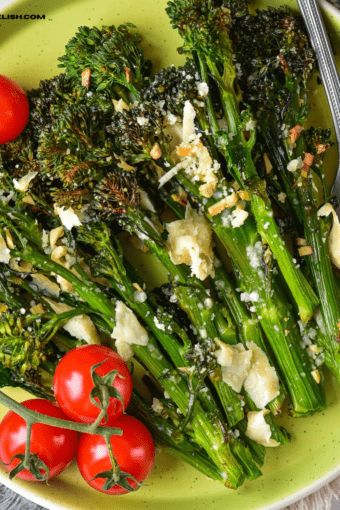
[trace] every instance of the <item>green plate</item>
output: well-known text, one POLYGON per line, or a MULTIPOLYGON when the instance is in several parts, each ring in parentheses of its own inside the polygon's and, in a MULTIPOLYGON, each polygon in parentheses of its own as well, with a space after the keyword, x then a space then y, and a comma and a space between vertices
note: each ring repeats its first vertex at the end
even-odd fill
MULTIPOLYGON (((0 469, 0 481, 15 491, 48 509, 61 510, 135 510, 142 508, 152 510, 177 510, 184 507, 188 510, 206 509, 211 510, 277 510, 307 495, 340 474, 340 402, 339 387, 327 372, 326 377, 327 383, 328 409, 323 413, 304 419, 281 418, 282 423, 292 435, 292 443, 279 448, 268 449, 262 479, 247 483, 235 492, 224 488, 221 484, 210 480, 176 459, 161 453, 157 453, 155 467, 147 482, 148 486, 135 493, 116 498, 109 497, 93 490, 83 481, 74 464, 48 486, 40 483, 27 483, 16 479, 9 481, 8 474, 0 469)), ((4 1, 13 4, 0 14, 45 15, 45 19, 0 19, 0 73, 10 76, 26 89, 38 86, 40 79, 49 78, 58 73, 57 57, 63 54, 63 48, 80 25, 99 26, 106 24, 118 24, 128 21, 137 25, 144 39, 143 47, 148 57, 152 58, 157 69, 172 63, 178 65, 184 61, 175 50, 181 43, 179 36, 171 27, 164 10, 166 5, 165 0, 147 0, 137 2, 133 0, 42 0, 26 0, 17 2, 4 1)), ((316 125, 333 126, 323 88, 314 81, 311 85, 310 101, 313 107, 313 120, 316 125)), ((329 4, 322 2, 328 28, 331 32, 335 52, 340 60, 340 14, 329 4)), ((164 280, 165 273, 157 262, 149 256, 139 259, 138 264, 151 286, 164 280)), ((334 179, 337 163, 337 152, 335 148, 327 157, 327 176, 329 183, 334 179)), ((279 6, 283 0, 260 0, 253 3, 254 7, 279 6)), ((20 401, 30 398, 21 390, 6 389, 8 394, 20 401)), ((284 2, 297 9, 293 0, 284 2)), ((5 414, 6 408, 0 407, 0 417, 5 414)), ((128 256, 136 262, 133 253, 129 251, 128 256)))

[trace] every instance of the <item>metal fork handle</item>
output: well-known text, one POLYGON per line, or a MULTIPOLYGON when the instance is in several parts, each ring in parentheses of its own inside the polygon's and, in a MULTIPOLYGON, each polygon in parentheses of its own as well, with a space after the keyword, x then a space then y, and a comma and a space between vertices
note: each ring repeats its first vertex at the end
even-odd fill
POLYGON ((316 55, 319 67, 321 77, 327 97, 333 119, 335 132, 338 144, 339 164, 338 172, 332 190, 338 196, 340 196, 340 80, 329 39, 325 27, 317 0, 297 0, 300 10, 308 31, 311 43, 316 55))

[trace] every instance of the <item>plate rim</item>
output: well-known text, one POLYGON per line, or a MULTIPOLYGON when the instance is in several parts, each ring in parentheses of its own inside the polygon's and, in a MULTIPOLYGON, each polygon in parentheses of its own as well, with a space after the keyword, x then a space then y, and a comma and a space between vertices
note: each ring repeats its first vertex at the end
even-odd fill
MULTIPOLYGON (((288 496, 268 505, 257 509, 258 510, 282 510, 286 507, 299 501, 307 497, 334 480, 340 475, 340 464, 318 479, 288 496)), ((6 471, 0 470, 0 483, 22 497, 32 502, 42 506, 48 510, 71 510, 69 506, 62 505, 52 500, 47 500, 38 493, 31 491, 29 487, 25 484, 21 485, 14 481, 10 480, 6 471)), ((340 11, 326 0, 318 0, 319 3, 323 10, 327 11, 334 16, 340 21, 340 11)), ((18 4, 23 0, 0 0, 0 9, 4 12, 18 4)))

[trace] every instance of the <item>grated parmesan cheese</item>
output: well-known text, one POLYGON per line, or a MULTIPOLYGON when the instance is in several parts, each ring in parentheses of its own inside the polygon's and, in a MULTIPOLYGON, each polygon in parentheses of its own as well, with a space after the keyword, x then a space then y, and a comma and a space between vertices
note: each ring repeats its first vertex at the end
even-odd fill
POLYGON ((174 133, 178 143, 175 148, 176 155, 172 144, 172 148, 171 157, 177 164, 159 179, 159 187, 161 187, 172 178, 181 170, 184 170, 187 175, 194 181, 201 181, 203 184, 199 188, 201 194, 208 198, 212 196, 216 187, 218 180, 215 174, 220 169, 220 164, 212 159, 208 150, 202 143, 199 135, 195 134, 195 126, 194 122, 196 114, 194 109, 190 101, 186 101, 183 111, 183 119, 182 136, 175 132, 175 126, 170 126, 170 135, 174 133))
POLYGON ((257 241, 254 246, 249 245, 246 249, 247 256, 250 262, 251 267, 256 268, 263 266, 262 265, 262 255, 263 251, 262 246, 262 241, 257 241))
POLYGON ((197 84, 198 95, 201 97, 205 97, 208 95, 209 91, 209 87, 207 83, 206 82, 202 82, 197 84))
POLYGON ((149 124, 149 119, 144 117, 137 117, 137 122, 140 126, 144 126, 149 124))
POLYGON ((263 409, 260 411, 252 411, 247 413, 247 421, 248 419, 246 434, 249 438, 262 445, 266 447, 275 447, 281 445, 277 441, 271 438, 271 430, 269 424, 266 423, 264 416, 271 412, 267 409, 263 409))
POLYGON ((115 310, 116 316, 116 325, 112 332, 111 337, 116 340, 115 344, 118 354, 126 361, 133 355, 133 351, 131 345, 135 344, 145 346, 148 344, 148 335, 145 329, 141 325, 132 311, 121 301, 117 301, 115 310))
POLYGON ((159 414, 163 412, 164 407, 161 401, 158 399, 154 397, 153 400, 151 407, 154 412, 159 414))
POLYGON ((196 115, 196 113, 190 101, 186 101, 184 106, 183 113, 183 142, 184 144, 188 144, 191 140, 190 139, 194 134, 195 136, 195 126, 194 122, 196 115))
POLYGON ((167 229, 169 233, 168 241, 170 245, 170 257, 172 262, 177 265, 184 263, 191 267, 191 274, 203 280, 210 275, 214 277, 214 260, 212 236, 212 231, 204 215, 201 214, 187 206, 185 219, 175 221, 167 225, 167 229))
POLYGON ((249 214, 248 212, 238 207, 236 207, 232 212, 233 219, 231 220, 231 224, 233 228, 237 228, 243 225, 249 214))
POLYGON ((252 119, 250 119, 247 123, 245 127, 246 131, 248 131, 255 130, 256 126, 256 122, 252 119))

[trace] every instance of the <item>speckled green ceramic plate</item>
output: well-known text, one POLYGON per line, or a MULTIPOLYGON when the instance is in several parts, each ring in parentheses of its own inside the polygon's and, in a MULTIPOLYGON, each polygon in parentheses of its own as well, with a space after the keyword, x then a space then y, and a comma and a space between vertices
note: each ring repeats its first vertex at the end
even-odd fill
MULTIPOLYGON (((16 480, 10 482, 6 473, 0 470, 0 481, 25 497, 50 509, 57 510, 135 510, 139 509, 160 510, 177 510, 183 507, 187 510, 260 510, 277 510, 305 496, 340 474, 340 399, 339 390, 334 380, 326 373, 327 381, 328 409, 323 413, 304 419, 281 418, 282 423, 292 435, 292 444, 268 451, 262 478, 253 482, 247 482, 236 492, 224 488, 218 483, 210 480, 179 461, 164 454, 157 454, 155 467, 146 487, 134 494, 116 498, 109 497, 90 489, 81 478, 75 464, 48 486, 39 483, 31 484, 16 480)), ((137 25, 144 39, 143 47, 148 57, 152 58, 156 69, 171 63, 180 64, 183 60, 175 51, 181 43, 179 37, 171 28, 165 13, 166 0, 46 0, 27 0, 16 2, 5 0, 10 6, 2 10, 1 14, 45 15, 46 19, 0 20, 0 73, 12 77, 26 89, 37 86, 40 79, 48 78, 58 73, 57 57, 63 54, 63 47, 74 34, 79 25, 119 24, 128 21, 137 25)), ((313 119, 315 124, 325 126, 332 124, 322 87, 313 82, 310 100, 314 108, 313 119)), ((340 13, 324 1, 323 5, 328 27, 331 31, 334 47, 340 60, 340 13)), ((149 256, 138 261, 150 284, 164 280, 164 275, 158 263, 149 256)), ((328 178, 330 182, 335 174, 337 157, 335 148, 328 156, 328 178)), ((254 2, 254 7, 278 6, 283 0, 261 0, 254 2)), ((21 401, 28 397, 23 391, 9 389, 8 394, 21 401)), ((296 8, 295 1, 285 0, 287 4, 296 8)), ((0 417, 5 414, 6 408, 0 407, 0 417)), ((0 11, 4 4, 0 1, 0 11)))

